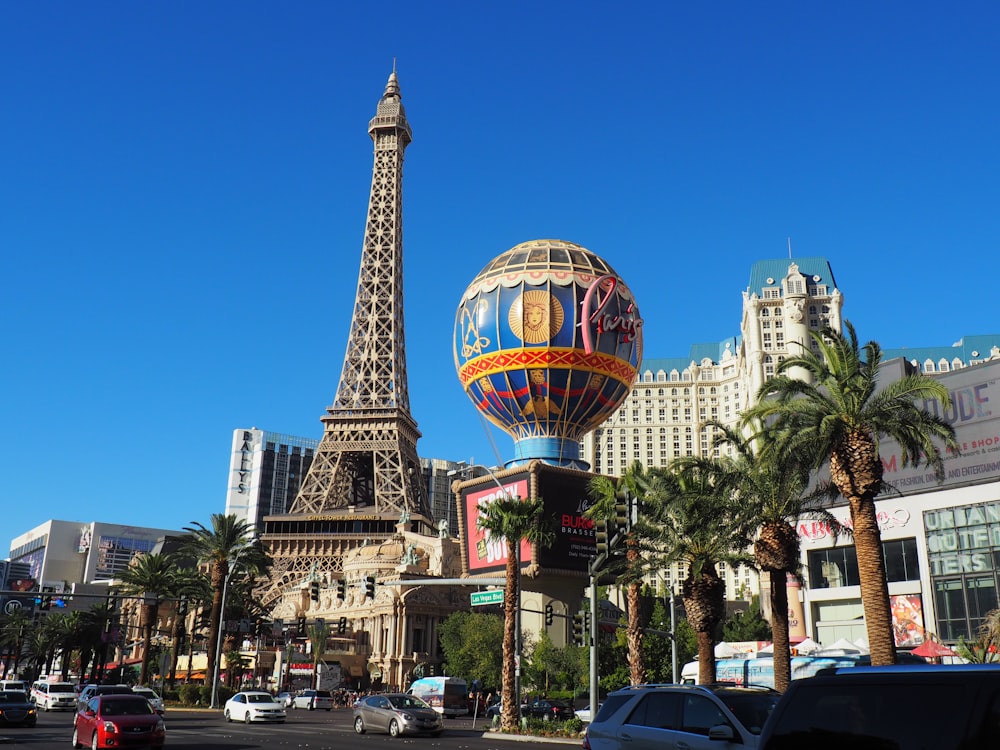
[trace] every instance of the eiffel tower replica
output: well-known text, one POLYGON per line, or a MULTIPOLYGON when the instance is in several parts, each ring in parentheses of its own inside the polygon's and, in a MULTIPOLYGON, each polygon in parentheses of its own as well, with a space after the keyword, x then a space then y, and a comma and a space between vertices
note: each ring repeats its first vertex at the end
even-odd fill
POLYGON ((374 142, 374 165, 356 297, 345 358, 335 400, 322 418, 324 433, 313 462, 287 515, 265 517, 262 541, 274 561, 270 584, 262 594, 265 607, 306 578, 319 577, 328 583, 343 576, 342 557, 350 549, 391 538, 400 523, 407 523, 407 530, 434 533, 415 444, 421 435, 409 407, 404 338, 402 254, 402 171, 405 149, 412 140, 394 67, 367 131, 374 142))

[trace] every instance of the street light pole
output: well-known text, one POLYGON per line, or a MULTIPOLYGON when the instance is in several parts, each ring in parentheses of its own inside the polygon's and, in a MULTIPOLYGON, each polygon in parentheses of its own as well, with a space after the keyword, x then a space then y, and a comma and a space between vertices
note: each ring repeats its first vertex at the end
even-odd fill
POLYGON ((220 626, 216 646, 214 668, 210 707, 218 710, 218 688, 220 672, 221 649, 225 630, 225 610, 229 583, 236 569, 243 550, 237 551, 224 579, 220 613, 220 626))

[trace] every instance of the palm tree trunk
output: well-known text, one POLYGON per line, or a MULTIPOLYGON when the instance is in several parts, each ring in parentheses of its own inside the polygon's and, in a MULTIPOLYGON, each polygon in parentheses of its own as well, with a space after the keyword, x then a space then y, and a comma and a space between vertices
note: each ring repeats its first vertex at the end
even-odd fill
MULTIPOLYGON (((646 682, 646 677, 642 649, 643 632, 641 627, 640 606, 640 587, 638 581, 633 581, 628 585, 626 593, 627 597, 628 623, 626 635, 627 639, 630 679, 631 685, 638 685, 646 682)), ((630 550, 629 555, 633 554, 630 550)))
POLYGON ((149 663, 153 625, 158 615, 158 605, 144 605, 142 609, 144 622, 142 628, 143 636, 143 640, 141 652, 141 660, 139 680, 139 685, 146 685, 149 674, 149 663))
POLYGON ((880 532, 873 499, 860 497, 849 497, 854 540, 859 571, 860 585, 872 666, 892 665, 896 663, 896 653, 880 532))
POLYGON ((698 680, 699 684, 711 684, 716 682, 716 665, 714 651, 714 639, 711 633, 706 631, 697 631, 697 638, 698 655, 699 667, 699 673, 698 680))
POLYGON ((222 561, 216 561, 213 567, 212 576, 212 585, 214 590, 210 617, 209 632, 209 641, 207 645, 207 662, 204 684, 211 684, 215 673, 215 655, 221 634, 223 588, 229 571, 223 567, 222 561))
POLYGON ((504 627, 502 649, 501 700, 502 704, 501 717, 501 729, 511 731, 517 728, 520 702, 516 694, 515 669, 516 630, 518 595, 519 552, 520 540, 507 540, 508 553, 505 574, 504 627))
POLYGON ((772 638, 773 646, 773 672, 775 689, 780 692, 787 690, 791 679, 788 618, 787 576, 785 571, 770 571, 770 593, 772 638))
POLYGON ((175 607, 171 633, 171 660, 168 677, 170 689, 174 687, 176 679, 176 670, 179 657, 179 651, 181 644, 180 631, 180 618, 175 607))

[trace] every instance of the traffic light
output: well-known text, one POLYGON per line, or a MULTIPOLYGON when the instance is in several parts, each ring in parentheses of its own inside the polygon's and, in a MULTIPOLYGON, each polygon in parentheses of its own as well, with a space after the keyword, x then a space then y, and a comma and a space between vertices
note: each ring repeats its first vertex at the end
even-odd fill
POLYGON ((550 627, 553 623, 554 617, 554 610, 553 605, 550 603, 545 605, 545 625, 550 627))
POLYGON ((573 640, 575 645, 582 646, 585 644, 585 632, 584 615, 581 611, 574 615, 573 622, 573 640))
POLYGON ((257 620, 255 630, 255 636, 260 637, 264 635, 266 631, 266 623, 262 620, 257 620))
POLYGON ((338 623, 338 634, 345 634, 347 627, 347 618, 344 616, 340 616, 338 623))
POLYGON ((606 519, 598 519, 595 523, 596 553, 599 555, 604 554, 608 554, 610 549, 610 539, 608 523, 606 519))
POLYGON ((346 599, 346 581, 342 579, 337 581, 337 593, 336 595, 338 600, 343 601, 346 599))
POLYGON ((376 580, 374 576, 368 576, 364 579, 365 593, 366 598, 374 600, 375 596, 375 592, 376 580))
POLYGON ((319 602, 320 596, 320 583, 317 579, 310 582, 310 597, 311 601, 315 602, 319 602))
POLYGON ((177 610, 177 616, 180 618, 185 618, 188 613, 188 601, 187 597, 182 596, 178 601, 177 610))
POLYGON ((619 493, 615 506, 615 519, 614 524, 617 529, 626 532, 631 528, 631 511, 632 499, 628 497, 626 493, 619 493))
POLYGON ((305 634, 306 624, 306 617, 303 615, 298 617, 297 624, 297 630, 300 635, 305 634))

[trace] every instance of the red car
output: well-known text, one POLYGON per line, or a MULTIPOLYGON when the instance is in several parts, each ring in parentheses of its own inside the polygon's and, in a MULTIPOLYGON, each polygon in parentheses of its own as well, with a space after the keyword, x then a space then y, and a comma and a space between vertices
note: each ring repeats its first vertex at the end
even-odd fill
POLYGON ((145 697, 138 695, 122 695, 111 694, 94 696, 76 713, 72 742, 74 748, 88 747, 95 748, 150 747, 161 748, 165 740, 165 729, 163 721, 145 697))

